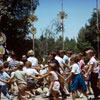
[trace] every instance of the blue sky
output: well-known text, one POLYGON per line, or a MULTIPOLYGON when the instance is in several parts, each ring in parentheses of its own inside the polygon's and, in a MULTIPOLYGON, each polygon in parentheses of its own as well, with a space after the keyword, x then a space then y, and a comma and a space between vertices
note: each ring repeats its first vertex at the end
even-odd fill
MULTIPOLYGON (((64 37, 67 37, 71 39, 72 38, 76 38, 78 35, 78 31, 79 33, 80 28, 84 27, 87 22, 88 24, 88 19, 90 19, 94 8, 96 8, 96 0, 63 0, 64 6, 64 10, 68 15, 67 20, 66 18, 64 22, 65 28, 64 37)), ((50 23, 53 19, 57 18, 57 14, 61 11, 61 0, 39 0, 40 4, 37 8, 35 12, 35 16, 36 14, 38 18, 38 20, 35 24, 34 26, 38 29, 37 30, 36 37, 38 38, 40 37, 42 33, 41 34, 41 30, 44 30, 50 23)), ((99 9, 100 7, 100 0, 98 0, 99 2, 99 9)))

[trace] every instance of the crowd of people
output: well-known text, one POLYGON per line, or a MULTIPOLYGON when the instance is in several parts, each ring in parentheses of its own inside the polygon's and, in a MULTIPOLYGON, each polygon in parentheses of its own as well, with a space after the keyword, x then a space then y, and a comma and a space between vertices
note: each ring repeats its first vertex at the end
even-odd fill
POLYGON ((37 94, 37 90, 36 89, 40 87, 47 87, 48 89, 47 93, 42 97, 46 98, 46 97, 50 100, 59 100, 59 97, 62 97, 62 100, 64 100, 68 97, 66 96, 70 96, 70 91, 72 94, 72 100, 74 100, 78 97, 82 98, 84 94, 86 96, 87 100, 100 100, 100 63, 97 59, 93 50, 88 50, 84 53, 85 55, 81 54, 83 53, 74 54, 70 51, 61 50, 59 51, 50 52, 48 55, 48 59, 44 58, 43 58, 42 62, 38 61, 39 60, 35 57, 35 53, 33 50, 29 50, 27 54, 28 55, 22 55, 22 57, 19 62, 17 59, 17 57, 14 53, 10 53, 7 55, 0 54, 0 100, 1 100, 1 92, 5 96, 10 100, 14 100, 13 97, 13 96, 17 95, 17 99, 20 100, 27 100, 30 98, 34 99, 35 95, 37 94), (15 94, 16 90, 15 88, 19 89, 17 94, 15 94), (84 56, 87 56, 88 59, 85 61, 84 56), (92 94, 94 97, 93 99, 91 96, 92 94))

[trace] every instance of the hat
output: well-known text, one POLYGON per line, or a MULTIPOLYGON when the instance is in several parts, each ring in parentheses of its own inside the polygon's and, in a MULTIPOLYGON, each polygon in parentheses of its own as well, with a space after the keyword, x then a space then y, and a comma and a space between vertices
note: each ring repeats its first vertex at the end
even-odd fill
POLYGON ((94 53, 94 51, 90 49, 91 50, 87 50, 86 52, 87 54, 90 53, 94 53))
POLYGON ((29 50, 27 54, 29 56, 34 56, 35 54, 33 50, 29 50))

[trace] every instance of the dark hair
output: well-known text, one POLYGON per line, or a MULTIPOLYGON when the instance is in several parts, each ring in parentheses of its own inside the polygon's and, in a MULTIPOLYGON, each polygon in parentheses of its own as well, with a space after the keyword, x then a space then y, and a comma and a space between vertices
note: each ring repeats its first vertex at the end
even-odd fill
POLYGON ((56 70, 57 64, 55 63, 49 63, 49 67, 51 67, 55 72, 56 70))
POLYGON ((62 53, 66 54, 66 51, 64 50, 60 50, 59 53, 62 53))
POLYGON ((56 52, 50 52, 50 55, 53 55, 54 59, 56 55, 56 52))
POLYGON ((16 54, 12 54, 12 57, 16 57, 16 54))

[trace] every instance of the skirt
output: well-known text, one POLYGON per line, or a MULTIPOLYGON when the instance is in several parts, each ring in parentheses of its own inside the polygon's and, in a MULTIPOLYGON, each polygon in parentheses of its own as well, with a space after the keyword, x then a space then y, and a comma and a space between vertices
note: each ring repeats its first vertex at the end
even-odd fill
POLYGON ((87 89, 83 76, 80 74, 76 75, 74 75, 72 79, 72 82, 70 90, 72 91, 79 90, 79 89, 84 91, 88 90, 87 89))

